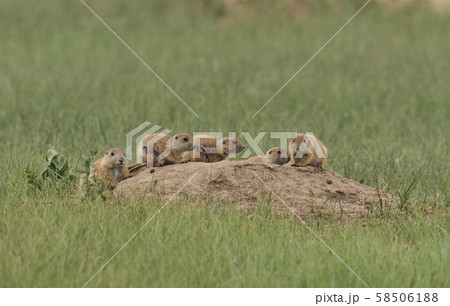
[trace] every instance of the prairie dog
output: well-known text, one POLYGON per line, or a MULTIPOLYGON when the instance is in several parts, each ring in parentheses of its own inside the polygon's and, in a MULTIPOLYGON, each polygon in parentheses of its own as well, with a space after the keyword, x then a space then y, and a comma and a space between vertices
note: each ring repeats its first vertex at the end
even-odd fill
POLYGON ((167 164, 172 164, 181 163, 183 160, 182 156, 184 152, 188 151, 193 149, 193 139, 191 135, 184 133, 178 133, 170 138, 166 143, 164 152, 157 157, 157 165, 160 166, 167 164))
POLYGON ((194 137, 194 151, 184 153, 184 161, 202 162, 206 162, 210 163, 229 159, 230 154, 235 154, 241 152, 246 147, 243 143, 237 139, 232 137, 226 137, 221 140, 216 142, 214 138, 210 136, 206 135, 199 135, 194 137), (198 155, 201 157, 195 157, 194 152, 198 155))
POLYGON ((169 135, 162 133, 152 133, 141 140, 138 146, 138 160, 141 164, 156 165, 171 164, 180 162, 182 153, 192 149, 192 136, 188 134, 182 133, 177 134, 171 137, 169 135))
POLYGON ((208 162, 208 157, 207 148, 216 148, 216 139, 208 135, 195 135, 193 138, 193 150, 184 152, 182 156, 183 162, 189 162, 187 161, 198 162, 208 162))
POLYGON ((279 147, 274 147, 270 149, 269 149, 264 157, 256 156, 250 157, 252 158, 247 159, 248 162, 254 163, 275 164, 279 165, 283 165, 289 161, 288 153, 287 150, 283 149, 279 147))
POLYGON ((223 160, 228 160, 231 153, 232 154, 236 154, 244 150, 245 146, 241 141, 236 138, 232 137, 226 137, 216 143, 216 148, 218 153, 215 153, 209 154, 209 162, 215 162, 223 160))
POLYGON ((295 138, 291 140, 289 146, 289 150, 290 160, 291 166, 323 166, 326 161, 328 152, 326 148, 321 141, 312 134, 308 134, 298 133, 295 138))
MULTIPOLYGON (((94 162, 97 169, 90 167, 90 174, 103 184, 113 189, 117 184, 119 182, 129 176, 129 174, 126 157, 122 150, 117 148, 113 148, 108 150, 102 158, 94 162)), ((81 178, 80 183, 80 189, 83 185, 83 181, 81 178)))
POLYGON ((153 133, 148 135, 139 142, 138 149, 138 162, 142 164, 146 164, 150 163, 153 165, 157 163, 158 158, 166 149, 166 144, 170 137, 169 135, 162 133, 153 133))

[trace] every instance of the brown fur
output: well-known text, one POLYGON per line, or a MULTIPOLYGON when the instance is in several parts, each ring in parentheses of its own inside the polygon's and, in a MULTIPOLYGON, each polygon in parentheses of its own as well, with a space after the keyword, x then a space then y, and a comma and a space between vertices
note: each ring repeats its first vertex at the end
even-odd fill
POLYGON ((290 159, 291 166, 323 166, 326 161, 328 153, 326 148, 321 141, 312 134, 308 134, 298 133, 296 137, 290 141, 289 145, 289 149, 290 159))
POLYGON ((239 140, 235 138, 231 137, 226 137, 216 143, 216 148, 218 153, 215 153, 209 154, 209 162, 215 162, 223 160, 228 160, 230 154, 235 154, 240 152, 244 150, 245 149, 245 145, 239 140))
POLYGON ((187 161, 196 162, 209 162, 209 155, 206 148, 216 148, 216 139, 208 135, 195 135, 193 139, 193 150, 184 152, 182 156, 183 162, 189 162, 187 161))
MULTIPOLYGON (((103 157, 94 162, 97 169, 90 167, 90 172, 91 176, 95 178, 100 182, 105 185, 113 189, 120 181, 129 177, 129 174, 126 157, 121 149, 114 148, 108 150, 103 157)), ((84 183, 83 179, 80 179, 80 189, 83 187, 84 183)))
POLYGON ((162 154, 158 156, 157 161, 158 167, 167 164, 174 164, 181 163, 183 160, 182 156, 184 152, 188 151, 193 149, 193 139, 191 135, 184 133, 180 133, 173 136, 167 141, 165 150, 162 154))
POLYGON ((142 164, 146 164, 151 161, 153 165, 157 163, 158 158, 166 149, 166 145, 171 136, 163 133, 153 133, 148 135, 139 142, 138 149, 138 161, 142 164))
POLYGON ((269 149, 264 157, 256 156, 250 157, 247 161, 252 163, 256 163, 273 164, 282 165, 288 162, 289 160, 288 153, 286 150, 279 147, 275 147, 270 149, 269 149))
POLYGON ((209 163, 216 162, 228 159, 230 154, 234 153, 238 153, 242 151, 246 147, 243 143, 237 139, 228 137, 216 142, 214 138, 210 136, 206 135, 196 135, 194 138, 194 148, 191 152, 186 152, 183 156, 184 161, 201 162, 205 162, 209 163), (198 155, 201 157, 194 157, 194 151, 198 155), (211 150, 215 150, 212 153, 211 150))

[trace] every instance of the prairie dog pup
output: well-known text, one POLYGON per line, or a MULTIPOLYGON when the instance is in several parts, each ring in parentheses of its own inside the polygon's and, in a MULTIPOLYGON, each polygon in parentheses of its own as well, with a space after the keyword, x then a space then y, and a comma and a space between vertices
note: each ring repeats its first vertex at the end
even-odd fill
POLYGON ((270 149, 269 149, 264 157, 256 156, 251 157, 246 161, 253 163, 275 164, 282 165, 288 162, 289 160, 288 154, 287 150, 283 149, 279 147, 275 147, 270 149))
POLYGON ((206 135, 196 135, 194 138, 194 147, 193 151, 184 153, 183 157, 184 161, 203 162, 207 162, 209 163, 216 162, 228 159, 230 154, 235 154, 240 152, 246 147, 242 142, 235 138, 226 137, 221 140, 216 142, 214 138, 210 136, 206 135), (197 156, 200 155, 200 157, 195 157, 194 152, 195 152, 197 156))
POLYGON ((289 150, 291 166, 323 166, 326 161, 328 152, 326 148, 321 141, 312 134, 308 134, 298 133, 296 137, 290 142, 289 146, 289 150))
POLYGON ((139 142, 138 149, 138 162, 142 164, 146 164, 152 162, 153 165, 157 163, 158 158, 166 149, 166 144, 170 137, 169 135, 162 133, 153 133, 148 135, 139 142))
POLYGON ((193 139, 191 135, 184 133, 178 133, 170 138, 166 143, 165 149, 163 153, 158 156, 157 161, 158 167, 167 164, 174 164, 179 163, 183 161, 182 156, 184 152, 188 151, 193 149, 193 139))
MULTIPOLYGON (((103 157, 94 162, 97 169, 96 170, 92 167, 90 167, 90 172, 92 176, 97 178, 100 182, 109 187, 114 188, 117 184, 119 182, 129 176, 129 174, 126 157, 122 150, 117 148, 113 148, 108 150, 103 157)), ((83 184, 83 181, 80 179, 80 188, 83 184)))

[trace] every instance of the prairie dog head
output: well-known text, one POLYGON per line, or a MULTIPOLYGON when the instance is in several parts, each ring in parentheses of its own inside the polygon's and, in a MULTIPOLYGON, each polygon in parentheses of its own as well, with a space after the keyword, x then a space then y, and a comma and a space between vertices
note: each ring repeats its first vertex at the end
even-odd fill
POLYGON ((122 150, 117 148, 112 148, 107 151, 102 159, 102 164, 109 167, 114 168, 118 168, 126 165, 126 157, 122 150))
POLYGON ((306 134, 304 134, 301 141, 299 146, 298 146, 296 151, 295 158, 301 159, 306 158, 312 154, 313 154, 314 150, 313 144, 310 137, 306 134))
POLYGON ((291 141, 289 146, 289 150, 291 161, 296 164, 303 165, 314 165, 318 164, 322 165, 325 163, 327 155, 327 150, 323 144, 314 135, 310 134, 306 134, 298 133, 296 137, 291 141))
POLYGON ((178 133, 171 137, 167 142, 167 147, 174 149, 178 152, 182 152, 192 150, 193 148, 193 138, 190 134, 184 133, 178 133))
POLYGON ((279 147, 275 147, 270 149, 269 149, 266 154, 266 156, 270 161, 271 163, 276 164, 282 165, 288 162, 289 159, 287 150, 284 149, 279 147))
POLYGON ((295 164, 306 162, 310 159, 312 158, 313 151, 312 149, 311 142, 308 135, 302 133, 298 133, 296 137, 290 142, 289 147, 289 151, 291 162, 297 163, 295 164))
POLYGON ((236 154, 244 150, 245 146, 241 141, 236 138, 232 137, 227 137, 217 142, 217 143, 216 147, 219 153, 224 154, 228 156, 231 154, 236 154))

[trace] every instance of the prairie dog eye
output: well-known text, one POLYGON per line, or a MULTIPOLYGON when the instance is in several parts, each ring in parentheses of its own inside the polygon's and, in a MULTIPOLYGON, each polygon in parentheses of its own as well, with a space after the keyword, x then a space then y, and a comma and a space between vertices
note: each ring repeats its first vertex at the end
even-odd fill
POLYGON ((114 152, 111 152, 111 156, 114 156, 115 155, 114 152))
POLYGON ((183 141, 187 142, 189 140, 187 139, 189 138, 185 137, 184 136, 183 141))
POLYGON ((278 149, 277 154, 281 154, 281 151, 279 150, 278 149))

